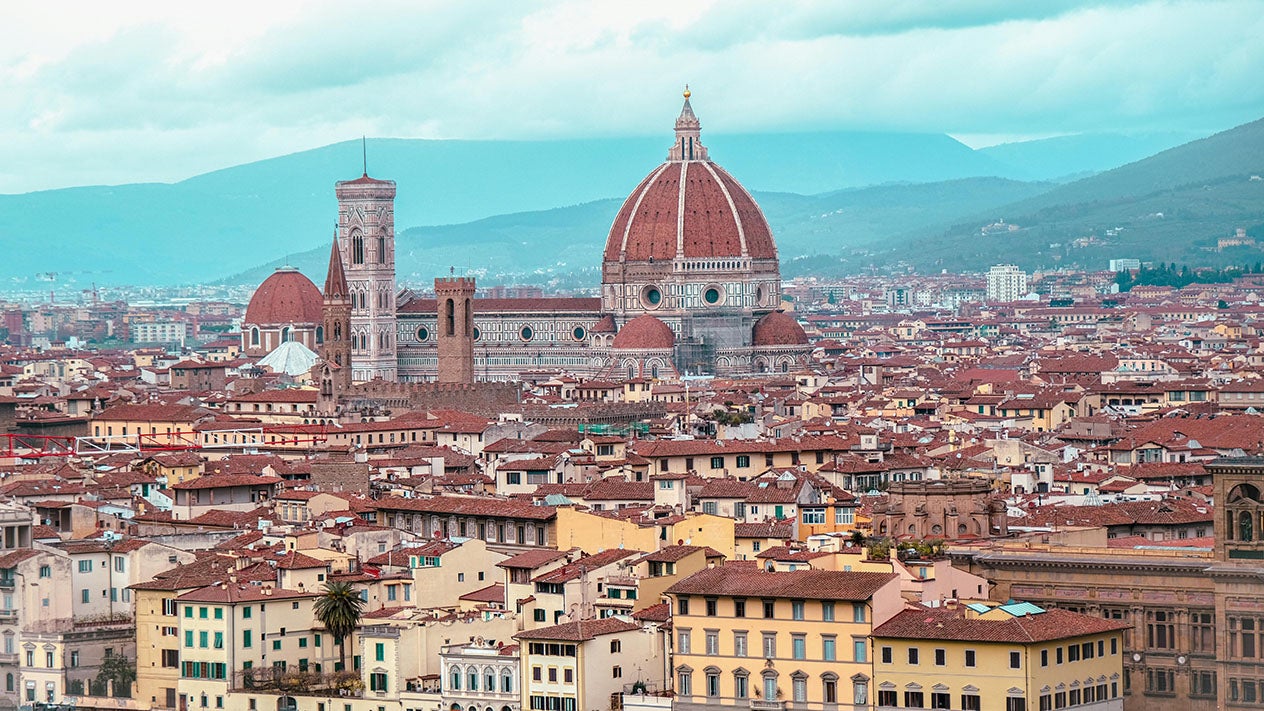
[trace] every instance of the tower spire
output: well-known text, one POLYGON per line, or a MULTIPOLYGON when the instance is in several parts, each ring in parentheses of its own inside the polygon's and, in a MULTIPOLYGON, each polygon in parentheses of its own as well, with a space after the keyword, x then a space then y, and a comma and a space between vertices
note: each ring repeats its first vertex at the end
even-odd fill
POLYGON ((346 298, 349 292, 338 242, 337 231, 336 227, 334 235, 324 291, 324 295, 327 300, 333 298, 346 298))
POLYGON ((707 148, 700 142, 700 123, 690 104, 691 92, 687 84, 683 93, 684 101, 681 111, 675 123, 675 141, 672 148, 669 152, 668 160, 673 162, 688 161, 709 161, 707 148))

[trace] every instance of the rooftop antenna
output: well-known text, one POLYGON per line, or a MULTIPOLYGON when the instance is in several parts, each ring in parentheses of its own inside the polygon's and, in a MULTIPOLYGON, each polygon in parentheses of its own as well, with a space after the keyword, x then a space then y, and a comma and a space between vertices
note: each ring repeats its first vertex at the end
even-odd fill
POLYGON ((367 139, 365 135, 362 135, 362 159, 363 175, 367 177, 367 139))

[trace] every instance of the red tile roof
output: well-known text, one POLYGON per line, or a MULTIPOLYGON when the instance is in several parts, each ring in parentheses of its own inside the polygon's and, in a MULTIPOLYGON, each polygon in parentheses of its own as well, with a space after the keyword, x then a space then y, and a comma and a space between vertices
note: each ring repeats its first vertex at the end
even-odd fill
POLYGON ((665 591, 670 594, 746 596, 750 597, 779 597, 833 600, 862 601, 871 598, 879 589, 898 578, 897 574, 849 572, 822 570, 766 571, 755 568, 724 565, 704 570, 674 584, 665 591))
POLYGON ((874 638, 946 640, 986 643, 1023 644, 1081 637, 1123 630, 1131 627, 1129 623, 1081 614, 1059 609, 1049 609, 1042 613, 1004 619, 988 619, 966 618, 962 609, 927 609, 903 611, 874 630, 874 638))

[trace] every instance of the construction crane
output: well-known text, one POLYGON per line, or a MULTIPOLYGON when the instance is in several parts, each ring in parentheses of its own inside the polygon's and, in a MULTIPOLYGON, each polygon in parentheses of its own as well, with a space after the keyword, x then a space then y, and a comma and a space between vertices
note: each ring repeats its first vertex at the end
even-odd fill
POLYGON ((55 303, 55 287, 54 287, 58 274, 57 272, 43 272, 36 275, 38 279, 44 280, 50 282, 50 304, 55 303))

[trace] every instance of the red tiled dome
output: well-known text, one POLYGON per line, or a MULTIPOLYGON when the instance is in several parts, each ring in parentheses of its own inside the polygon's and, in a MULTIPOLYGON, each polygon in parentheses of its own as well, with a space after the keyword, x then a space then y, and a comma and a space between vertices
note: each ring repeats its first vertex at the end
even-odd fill
POLYGON ((316 324, 322 321, 322 295, 312 281, 293 268, 279 268, 259 286, 250 300, 243 323, 258 325, 273 324, 316 324))
POLYGON ((767 314, 758 320, 753 327, 753 345, 757 347, 762 346, 791 346, 808 344, 809 340, 804 330, 794 317, 784 312, 773 312, 767 314))
POLYGON ((600 319, 596 324, 591 327, 591 332, 596 333, 615 333, 617 329, 613 318, 611 315, 607 314, 600 319))
POLYGON ((609 233, 604 255, 605 261, 618 261, 621 256, 628 261, 669 260, 677 258, 745 257, 755 259, 777 259, 777 253, 771 230, 761 210, 747 191, 728 173, 709 160, 667 161, 654 170, 628 197, 616 217, 609 233))
POLYGON ((669 326, 654 316, 646 314, 636 317, 628 322, 618 331, 611 345, 613 349, 641 350, 646 349, 671 349, 674 345, 674 334, 669 326))

